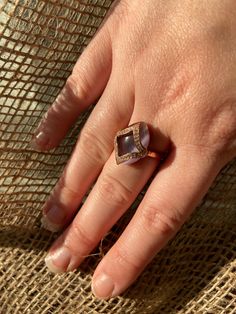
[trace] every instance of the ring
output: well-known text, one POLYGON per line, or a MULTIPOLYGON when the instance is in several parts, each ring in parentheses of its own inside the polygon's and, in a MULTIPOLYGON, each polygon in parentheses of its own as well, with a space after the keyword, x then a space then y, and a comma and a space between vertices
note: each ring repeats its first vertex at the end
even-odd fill
POLYGON ((135 163, 142 158, 147 157, 162 159, 159 153, 147 150, 150 142, 150 134, 148 126, 145 122, 139 122, 131 125, 126 128, 121 130, 117 132, 114 142, 116 162, 118 165, 122 163, 129 164, 135 163))

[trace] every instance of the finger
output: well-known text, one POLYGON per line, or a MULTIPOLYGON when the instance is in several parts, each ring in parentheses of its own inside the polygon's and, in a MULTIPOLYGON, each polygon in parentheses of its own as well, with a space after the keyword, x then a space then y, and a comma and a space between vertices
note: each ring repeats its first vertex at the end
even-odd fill
POLYGON ((130 86, 122 84, 115 75, 116 79, 111 79, 106 89, 81 132, 75 148, 71 157, 59 181, 50 196, 43 209, 44 215, 42 220, 44 227, 52 231, 58 231, 69 222, 75 213, 86 192, 97 177, 102 168, 112 152, 114 144, 114 138, 117 131, 127 125, 133 109, 133 97, 130 86), (119 90, 115 87, 119 84, 119 90))
POLYGON ((180 148, 173 152, 170 156, 152 183, 138 209, 130 223, 119 239, 98 266, 93 277, 93 290, 96 295, 101 298, 105 298, 118 295, 124 291, 137 277, 154 256, 176 233, 206 192, 218 172, 212 158, 199 154, 194 149, 193 151, 180 148))
POLYGON ((112 62, 111 57, 111 47, 110 38, 106 29, 102 28, 84 51, 75 65, 71 74, 68 78, 62 90, 42 120, 34 135, 31 145, 38 150, 48 150, 58 145, 60 141, 64 138, 69 129, 76 120, 81 112, 88 108, 102 93, 108 81, 111 71, 112 62))
MULTIPOLYGON (((159 162, 159 159, 145 158, 132 165, 121 164, 118 167, 115 161, 114 152, 105 165, 92 191, 89 195, 84 205, 74 219, 71 225, 66 231, 54 244, 51 249, 46 261, 49 268, 54 271, 62 271, 71 270, 77 267, 96 245, 133 202, 142 188, 150 177, 159 162)), ((166 148, 168 144, 168 140, 166 138, 166 148)))
POLYGON ((46 262, 49 268, 53 271, 59 272, 72 270, 79 266, 84 257, 89 254, 92 250, 132 203, 157 166, 157 160, 153 159, 144 159, 132 166, 122 164, 117 166, 115 162, 115 157, 113 153, 104 167, 93 189, 90 193, 85 203, 77 214, 69 228, 55 242, 49 252, 46 262))

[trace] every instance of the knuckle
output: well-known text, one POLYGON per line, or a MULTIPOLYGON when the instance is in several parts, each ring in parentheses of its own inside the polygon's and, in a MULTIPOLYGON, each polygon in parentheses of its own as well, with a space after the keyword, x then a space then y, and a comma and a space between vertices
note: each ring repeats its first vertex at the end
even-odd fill
POLYGON ((58 122, 62 122, 62 126, 66 122, 66 118, 71 115, 76 117, 77 113, 86 105, 87 101, 89 87, 85 80, 78 77, 72 74, 68 78, 64 86, 47 112, 44 117, 41 123, 41 128, 43 127, 49 129, 52 125, 54 128, 58 126, 58 122))
POLYGON ((130 271, 131 269, 138 274, 140 267, 139 263, 141 263, 140 259, 134 257, 131 253, 126 251, 128 250, 120 247, 116 247, 116 245, 113 250, 113 253, 114 259, 118 265, 120 267, 121 267, 130 271))
POLYGON ((209 138, 210 145, 213 149, 213 153, 217 154, 222 152, 227 154, 229 152, 236 146, 236 98, 228 98, 219 105, 216 113, 212 120, 210 131, 208 131, 210 139, 209 138))
POLYGON ((170 214, 167 214, 167 211, 161 210, 157 207, 152 205, 148 205, 143 208, 141 212, 141 221, 143 226, 146 230, 147 232, 152 234, 152 235, 156 236, 161 234, 165 237, 169 237, 176 233, 180 227, 182 223, 183 219, 182 214, 179 214, 179 211, 175 208, 173 208, 170 214))
POLYGON ((69 247, 70 247, 71 250, 77 250, 77 252, 74 252, 80 255, 83 255, 83 252, 87 252, 88 250, 93 248, 95 244, 94 240, 88 235, 88 234, 81 226, 76 220, 74 220, 71 226, 71 230, 70 234, 68 234, 67 238, 65 241, 65 245, 69 247), (77 245, 74 244, 77 243, 77 245))
MULTIPOLYGON (((194 74, 186 68, 182 67, 181 70, 176 71, 176 72, 171 79, 164 99, 164 104, 170 106, 170 104, 174 104, 178 102, 177 101, 182 99, 188 92, 191 89, 193 80, 194 80, 194 74)), ((173 114, 175 115, 180 113, 176 112, 176 110, 177 110, 175 106, 172 106, 173 114)))
POLYGON ((65 94, 64 98, 72 100, 72 102, 79 102, 83 103, 84 102, 88 99, 89 95, 90 86, 85 74, 81 71, 77 71, 76 73, 72 73, 67 79, 64 89, 65 94))
POLYGON ((59 180, 57 184, 53 193, 57 198, 61 198, 61 195, 64 194, 64 196, 66 195, 68 199, 74 199, 72 200, 78 199, 79 195, 79 192, 75 190, 67 184, 66 184, 64 176, 62 176, 59 180))
POLYGON ((221 120, 220 118, 218 122, 219 124, 219 138, 224 140, 227 142, 231 142, 236 136, 236 99, 233 100, 231 99, 225 102, 222 107, 226 108, 222 114, 221 120))
POLYGON ((87 128, 82 131, 80 136, 79 137, 79 146, 82 152, 85 153, 89 160, 102 165, 105 163, 109 156, 111 152, 111 149, 107 143, 105 143, 105 140, 100 139, 99 135, 97 134, 96 130, 92 130, 92 129, 87 127, 87 128))
POLYGON ((132 198, 133 192, 121 181, 110 174, 105 174, 99 183, 99 193, 103 200, 108 202, 110 205, 118 207, 122 207, 129 203, 132 198))

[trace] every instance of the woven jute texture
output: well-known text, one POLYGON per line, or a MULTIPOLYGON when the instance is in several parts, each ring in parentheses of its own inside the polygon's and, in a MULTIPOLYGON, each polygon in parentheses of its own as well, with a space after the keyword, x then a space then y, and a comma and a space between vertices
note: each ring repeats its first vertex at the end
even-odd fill
POLYGON ((62 314, 117 313, 127 314, 164 313, 212 313, 236 313, 236 160, 225 167, 217 178, 201 205, 172 241, 156 257, 143 273, 137 282, 122 296, 108 301, 101 301, 94 298, 90 289, 91 276, 102 256, 116 240, 131 217, 133 212, 142 198, 144 190, 140 195, 126 216, 121 219, 91 256, 87 258, 78 270, 70 274, 54 275, 47 270, 44 263, 45 253, 56 236, 40 227, 41 208, 43 204, 59 177, 65 164, 68 159, 80 129, 90 113, 83 115, 60 146, 51 152, 37 153, 31 149, 29 142, 41 118, 58 94, 78 57, 93 35, 106 14, 112 1, 107 0, 0 0, 0 314, 41 314, 58 313, 62 314))

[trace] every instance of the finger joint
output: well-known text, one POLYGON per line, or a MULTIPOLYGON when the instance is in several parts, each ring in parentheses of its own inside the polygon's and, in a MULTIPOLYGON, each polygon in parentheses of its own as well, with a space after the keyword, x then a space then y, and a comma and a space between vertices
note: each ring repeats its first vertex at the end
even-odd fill
POLYGON ((134 193, 126 184, 119 179, 110 174, 105 174, 99 183, 99 192, 100 196, 103 200, 108 202, 110 206, 121 207, 123 207, 130 203, 133 197, 133 193, 134 193))
POLYGON ((164 237, 168 238, 175 234, 177 232, 181 225, 183 220, 182 216, 176 208, 172 208, 170 212, 170 210, 163 210, 165 209, 160 210, 157 206, 153 205, 147 205, 142 208, 141 213, 141 221, 142 225, 148 233, 150 233, 155 236, 159 236, 161 233, 164 237))
POLYGON ((72 199, 74 200, 79 198, 79 193, 78 191, 73 189, 68 183, 67 184, 63 175, 59 180, 53 192, 53 195, 60 198, 62 194, 68 198, 68 199, 72 199))
POLYGON ((114 259, 119 266, 120 267, 121 267, 128 270, 130 274, 131 269, 134 273, 138 273, 140 269, 140 259, 134 257, 131 253, 132 252, 128 252, 127 249, 121 248, 122 247, 117 247, 115 246, 113 250, 113 255, 114 259))
POLYGON ((103 165, 106 161, 111 153, 111 149, 108 144, 106 144, 104 140, 101 139, 99 135, 97 135, 98 132, 92 129, 87 128, 82 131, 80 136, 79 139, 79 149, 85 154, 87 159, 88 159, 94 163, 103 165))
POLYGON ((65 245, 70 248, 70 250, 74 252, 74 254, 79 255, 81 256, 85 254, 95 246, 95 243, 93 239, 89 236, 88 232, 84 230, 84 229, 78 222, 74 221, 73 220, 71 227, 71 231, 69 232, 65 241, 65 245))
POLYGON ((87 102, 87 101, 89 97, 91 88, 83 72, 80 71, 75 74, 72 73, 67 79, 66 83, 64 87, 64 99, 68 99, 73 103, 77 103, 78 105, 82 105, 87 102))

